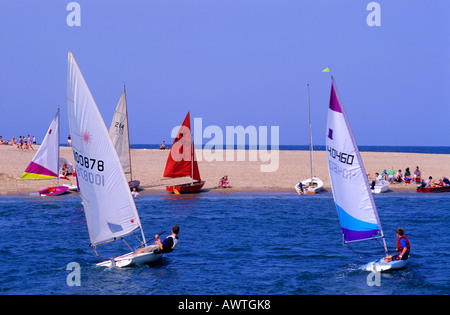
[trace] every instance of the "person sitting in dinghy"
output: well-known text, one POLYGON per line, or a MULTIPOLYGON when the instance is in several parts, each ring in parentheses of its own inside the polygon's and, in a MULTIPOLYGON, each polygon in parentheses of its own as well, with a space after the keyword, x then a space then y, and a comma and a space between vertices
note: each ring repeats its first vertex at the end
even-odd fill
POLYGON ((142 248, 135 252, 134 255, 145 253, 153 252, 156 253, 169 253, 175 249, 177 247, 178 243, 179 226, 175 224, 172 228, 172 234, 165 238, 165 239, 162 243, 158 234, 155 235, 156 241, 155 240, 155 245, 151 245, 144 248, 142 248))
POLYGON ((410 250, 410 245, 409 241, 404 234, 404 229, 399 227, 396 231, 396 235, 398 239, 397 242, 397 246, 396 250, 398 253, 394 255, 390 255, 386 256, 383 262, 388 262, 396 260, 407 260, 409 256, 410 250))
MULTIPOLYGON (((376 181, 380 181, 384 179, 382 177, 377 171, 375 174, 375 181, 374 179, 371 183, 371 189, 372 191, 375 187, 376 181)), ((367 174, 368 176, 369 179, 369 174, 367 174)))

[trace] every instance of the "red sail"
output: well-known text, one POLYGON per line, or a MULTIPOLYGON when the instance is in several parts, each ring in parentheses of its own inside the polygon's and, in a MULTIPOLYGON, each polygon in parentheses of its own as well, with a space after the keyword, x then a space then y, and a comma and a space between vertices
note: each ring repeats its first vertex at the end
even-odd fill
POLYGON ((190 113, 188 112, 184 121, 180 128, 174 141, 168 158, 163 176, 173 178, 189 176, 196 180, 201 181, 197 162, 195 158, 195 152, 193 138, 191 134, 190 121, 190 113))

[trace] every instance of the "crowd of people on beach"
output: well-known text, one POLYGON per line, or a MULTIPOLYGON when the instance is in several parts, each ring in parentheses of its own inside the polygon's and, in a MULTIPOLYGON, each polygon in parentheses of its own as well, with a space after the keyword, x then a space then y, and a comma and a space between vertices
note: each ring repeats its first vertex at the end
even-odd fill
POLYGON ((0 145, 6 145, 15 146, 20 150, 27 150, 31 149, 34 151, 33 145, 36 145, 36 140, 35 136, 31 137, 29 134, 26 136, 19 136, 18 140, 17 140, 14 135, 11 140, 3 140, 3 136, 0 136, 0 145))
MULTIPOLYGON (((450 180, 444 176, 439 179, 439 182, 435 183, 431 175, 425 180, 422 176, 422 172, 417 165, 413 173, 411 173, 410 168, 406 167, 404 174, 400 168, 397 172, 391 166, 388 171, 385 168, 381 174, 376 171, 374 181, 379 181, 384 180, 389 182, 389 184, 404 183, 408 184, 410 183, 414 183, 419 185, 419 187, 427 187, 446 186, 450 186, 450 180)), ((367 174, 369 178, 371 174, 367 174)))

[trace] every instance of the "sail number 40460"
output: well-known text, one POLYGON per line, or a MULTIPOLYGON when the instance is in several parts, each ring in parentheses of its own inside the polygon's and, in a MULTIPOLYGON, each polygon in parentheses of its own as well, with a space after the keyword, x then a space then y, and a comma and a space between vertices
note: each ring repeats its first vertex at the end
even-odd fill
POLYGON ((336 159, 342 163, 350 165, 352 165, 354 160, 354 155, 349 154, 342 152, 340 152, 329 146, 327 146, 327 150, 329 154, 332 158, 336 159))
POLYGON ((104 171, 104 161, 102 160, 98 160, 84 156, 75 151, 74 152, 74 156, 75 162, 81 166, 83 166, 88 169, 94 169, 94 166, 100 172, 104 171))

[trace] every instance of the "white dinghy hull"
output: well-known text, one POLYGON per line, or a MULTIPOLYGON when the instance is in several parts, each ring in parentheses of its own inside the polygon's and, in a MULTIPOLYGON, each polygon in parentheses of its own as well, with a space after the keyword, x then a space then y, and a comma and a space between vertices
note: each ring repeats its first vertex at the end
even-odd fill
POLYGON ((385 180, 380 180, 382 181, 377 181, 375 184, 374 189, 371 189, 371 192, 376 194, 381 193, 387 192, 389 189, 389 182, 385 180))
POLYGON ((385 257, 383 257, 375 261, 371 262, 370 262, 360 267, 363 270, 374 272, 381 272, 401 269, 405 267, 408 261, 409 260, 397 260, 389 262, 383 263, 383 261, 385 257))
POLYGON ((162 258, 162 254, 157 254, 152 252, 150 253, 146 253, 138 254, 134 256, 134 253, 130 253, 108 260, 98 263, 97 266, 110 268, 113 267, 118 267, 120 268, 133 266, 138 265, 151 264, 156 262, 162 258))
MULTIPOLYGON (((304 193, 309 193, 314 194, 320 192, 323 188, 324 184, 322 180, 316 177, 311 178, 301 181, 303 188, 304 193), (311 182, 313 184, 310 186, 311 182)), ((300 182, 295 185, 295 190, 296 190, 298 194, 300 190, 300 182)))

